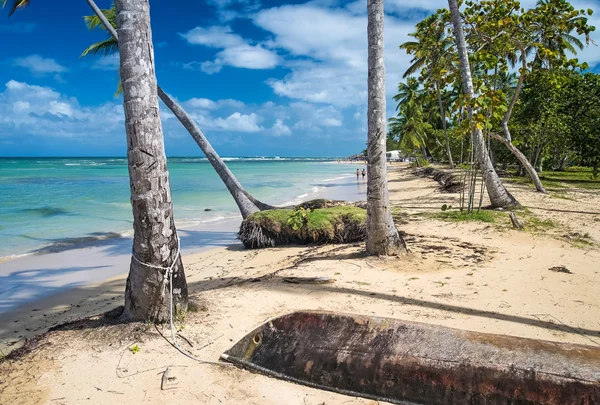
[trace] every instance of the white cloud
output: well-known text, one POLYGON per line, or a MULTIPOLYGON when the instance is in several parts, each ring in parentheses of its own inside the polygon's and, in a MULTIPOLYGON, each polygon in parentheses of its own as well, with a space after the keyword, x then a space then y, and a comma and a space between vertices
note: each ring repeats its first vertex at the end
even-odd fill
MULTIPOLYGON (((359 14, 348 9, 320 7, 314 3, 295 5, 288 5, 259 11, 254 17, 255 25, 273 34, 273 39, 268 43, 272 48, 288 53, 293 58, 285 63, 292 71, 283 78, 273 78, 267 82, 278 95, 315 103, 331 104, 342 108, 365 105, 367 97, 367 39, 366 30, 367 20, 366 13, 359 14), (306 21, 310 21, 310 30, 306 30, 306 21)), ((407 34, 413 30, 415 21, 407 21, 386 15, 385 37, 388 99, 390 99, 399 79, 408 66, 410 57, 398 49, 398 45, 408 39, 407 34)), ((361 5, 366 12, 366 4, 361 5)))
POLYGON ((250 44, 240 36, 234 33, 229 26, 214 26, 206 28, 197 27, 185 33, 179 35, 189 43, 195 45, 201 45, 213 48, 222 49, 215 56, 214 60, 210 61, 196 62, 191 62, 183 64, 184 68, 200 70, 207 74, 212 74, 220 72, 223 66, 231 66, 240 68, 255 69, 269 69, 277 66, 280 60, 279 56, 274 52, 266 48, 260 44, 250 44))
POLYGON ((333 118, 326 118, 322 121, 324 126, 333 127, 338 127, 342 126, 342 124, 341 120, 333 118))
POLYGON ((217 108, 217 103, 212 100, 204 98, 193 98, 188 100, 187 99, 187 104, 193 107, 210 110, 217 108))
POLYGON ((289 127, 283 123, 284 122, 280 119, 276 119, 276 120, 271 129, 272 134, 275 136, 287 136, 291 135, 291 131, 289 127))
POLYGON ((16 58, 12 61, 14 66, 26 68, 35 74, 42 74, 40 75, 55 73, 61 73, 67 71, 67 68, 61 65, 53 59, 49 58, 45 58, 37 54, 33 54, 25 57, 20 58, 16 58))
POLYGON ((222 129, 231 131, 248 132, 258 132, 264 129, 257 124, 261 121, 261 117, 254 113, 248 114, 243 114, 236 112, 225 118, 217 118, 214 122, 217 127, 222 129))
POLYGON ((245 41, 238 35, 233 33, 232 29, 228 26, 213 26, 208 28, 197 27, 185 33, 180 33, 180 36, 189 42, 190 44, 203 45, 216 48, 224 48, 237 46, 245 44, 245 41))
POLYGON ((217 54, 216 63, 217 61, 223 65, 228 65, 241 68, 256 69, 269 69, 278 65, 279 57, 273 52, 264 48, 260 45, 249 45, 245 44, 238 46, 225 49, 217 54))
POLYGON ((109 138, 122 135, 124 129, 123 122, 124 118, 122 105, 113 102, 95 107, 81 107, 76 99, 63 95, 49 88, 11 80, 5 84, 5 90, 0 93, 0 111, 12 111, 12 114, 0 115, 0 134, 10 137, 18 128, 20 133, 35 136, 53 137, 92 138, 98 137, 109 138))

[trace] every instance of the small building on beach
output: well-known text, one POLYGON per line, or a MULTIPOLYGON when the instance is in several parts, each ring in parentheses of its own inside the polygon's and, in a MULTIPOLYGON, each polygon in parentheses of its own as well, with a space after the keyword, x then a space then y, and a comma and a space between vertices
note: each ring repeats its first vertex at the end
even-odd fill
POLYGON ((389 162, 398 162, 403 161, 403 157, 402 156, 401 151, 397 150, 393 150, 391 151, 387 151, 386 154, 386 160, 389 162))

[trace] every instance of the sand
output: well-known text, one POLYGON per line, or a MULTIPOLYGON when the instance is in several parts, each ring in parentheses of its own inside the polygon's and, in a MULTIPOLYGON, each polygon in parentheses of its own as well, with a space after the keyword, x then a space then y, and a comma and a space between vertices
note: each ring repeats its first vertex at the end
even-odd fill
MULTIPOLYGON (((238 244, 183 256, 191 295, 201 310, 189 314, 180 332, 190 343, 180 340, 181 346, 200 358, 214 361, 250 330, 271 318, 299 309, 320 309, 413 320, 469 330, 600 346, 600 325, 597 293, 600 289, 600 214, 598 193, 574 189, 562 194, 542 195, 525 186, 510 186, 512 193, 541 219, 552 218, 559 225, 543 232, 532 233, 512 230, 508 219, 500 224, 446 222, 414 214, 438 212, 443 203, 457 206, 457 194, 440 193, 434 180, 416 177, 403 164, 390 168, 390 194, 393 205, 400 207, 405 219, 399 228, 404 232, 412 254, 399 259, 380 259, 364 256, 362 245, 275 248, 257 251, 244 250, 238 244), (326 285, 296 285, 283 282, 286 276, 327 276, 337 280, 326 285), (577 234, 589 234, 592 245, 576 243, 577 234), (572 274, 549 271, 554 266, 565 266, 572 274)), ((316 390, 226 366, 202 365, 177 353, 161 333, 168 337, 168 329, 145 324, 112 325, 92 320, 47 334, 30 353, 0 364, 0 403, 39 404, 183 403, 193 401, 209 404, 368 404, 377 402, 316 390), (160 389, 162 373, 168 366, 174 379, 164 391, 160 389), (130 349, 134 344, 141 349, 134 354, 130 349)), ((36 329, 40 332, 52 324, 111 309, 122 303, 123 276, 90 286, 81 286, 62 297, 62 314, 54 313, 50 322, 37 315, 57 308, 49 301, 39 301, 36 308, 24 308, 16 314, 15 330, 36 329)), ((4 317, 2 327, 12 323, 10 318, 4 317)))

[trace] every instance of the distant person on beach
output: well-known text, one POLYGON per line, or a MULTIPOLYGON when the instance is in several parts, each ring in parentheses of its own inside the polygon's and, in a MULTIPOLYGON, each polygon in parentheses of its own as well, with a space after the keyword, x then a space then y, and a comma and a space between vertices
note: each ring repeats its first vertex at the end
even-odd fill
POLYGON ((358 181, 359 179, 360 172, 358 168, 356 171, 356 176, 358 181))
POLYGON ((363 168, 362 173, 362 175, 363 181, 366 175, 366 170, 363 168))

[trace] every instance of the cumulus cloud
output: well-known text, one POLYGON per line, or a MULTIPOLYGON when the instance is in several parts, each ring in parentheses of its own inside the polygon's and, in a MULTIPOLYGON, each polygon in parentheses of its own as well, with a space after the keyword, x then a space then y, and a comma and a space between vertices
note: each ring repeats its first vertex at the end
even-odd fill
POLYGON ((276 119, 276 120, 271 129, 271 133, 275 136, 287 136, 291 135, 291 131, 289 127, 283 123, 284 122, 280 119, 276 119))
POLYGON ((181 37, 191 44, 221 49, 215 56, 214 60, 210 61, 197 62, 197 61, 183 64, 184 68, 200 70, 207 74, 212 74, 220 72, 223 66, 231 66, 239 68, 256 69, 268 69, 276 67, 280 60, 279 56, 271 50, 267 49, 260 44, 250 44, 240 36, 234 33, 229 26, 213 26, 207 28, 197 27, 185 33, 180 33, 181 37))
POLYGON ((23 133, 34 136, 55 137, 86 138, 114 136, 119 133, 117 129, 123 130, 123 109, 121 105, 116 103, 108 103, 95 107, 81 107, 76 99, 64 95, 48 87, 33 85, 23 82, 11 80, 5 84, 4 92, 0 92, 0 110, 5 111, 12 111, 12 113, 0 115, 0 132, 5 137, 9 137, 19 129, 18 133, 23 133))
MULTIPOLYGON (((287 97, 315 103, 331 104, 342 108, 366 104, 367 94, 367 40, 366 29, 367 21, 366 12, 358 13, 346 8, 331 8, 309 3, 297 5, 288 5, 262 10, 254 15, 253 21, 256 25, 272 34, 274 38, 268 43, 271 47, 289 55, 287 65, 292 71, 284 77, 270 79, 268 83, 276 94, 287 97), (306 21, 310 21, 310 30, 306 30, 306 21)), ((408 39, 408 33, 412 31, 415 22, 402 20, 392 16, 386 16, 386 48, 387 88, 391 94, 402 74, 408 66, 410 57, 398 49, 398 45, 408 39)))
POLYGON ((44 58, 38 54, 34 54, 28 56, 19 58, 15 58, 12 63, 14 67, 15 66, 25 68, 29 70, 33 73, 42 75, 49 74, 53 74, 65 72, 67 71, 67 68, 61 65, 53 59, 49 58, 44 58))
POLYGON ((218 118, 214 120, 215 125, 219 128, 226 130, 252 133, 252 132, 260 132, 263 128, 257 124, 261 121, 261 117, 254 113, 248 114, 241 114, 240 112, 236 112, 225 118, 218 118))

